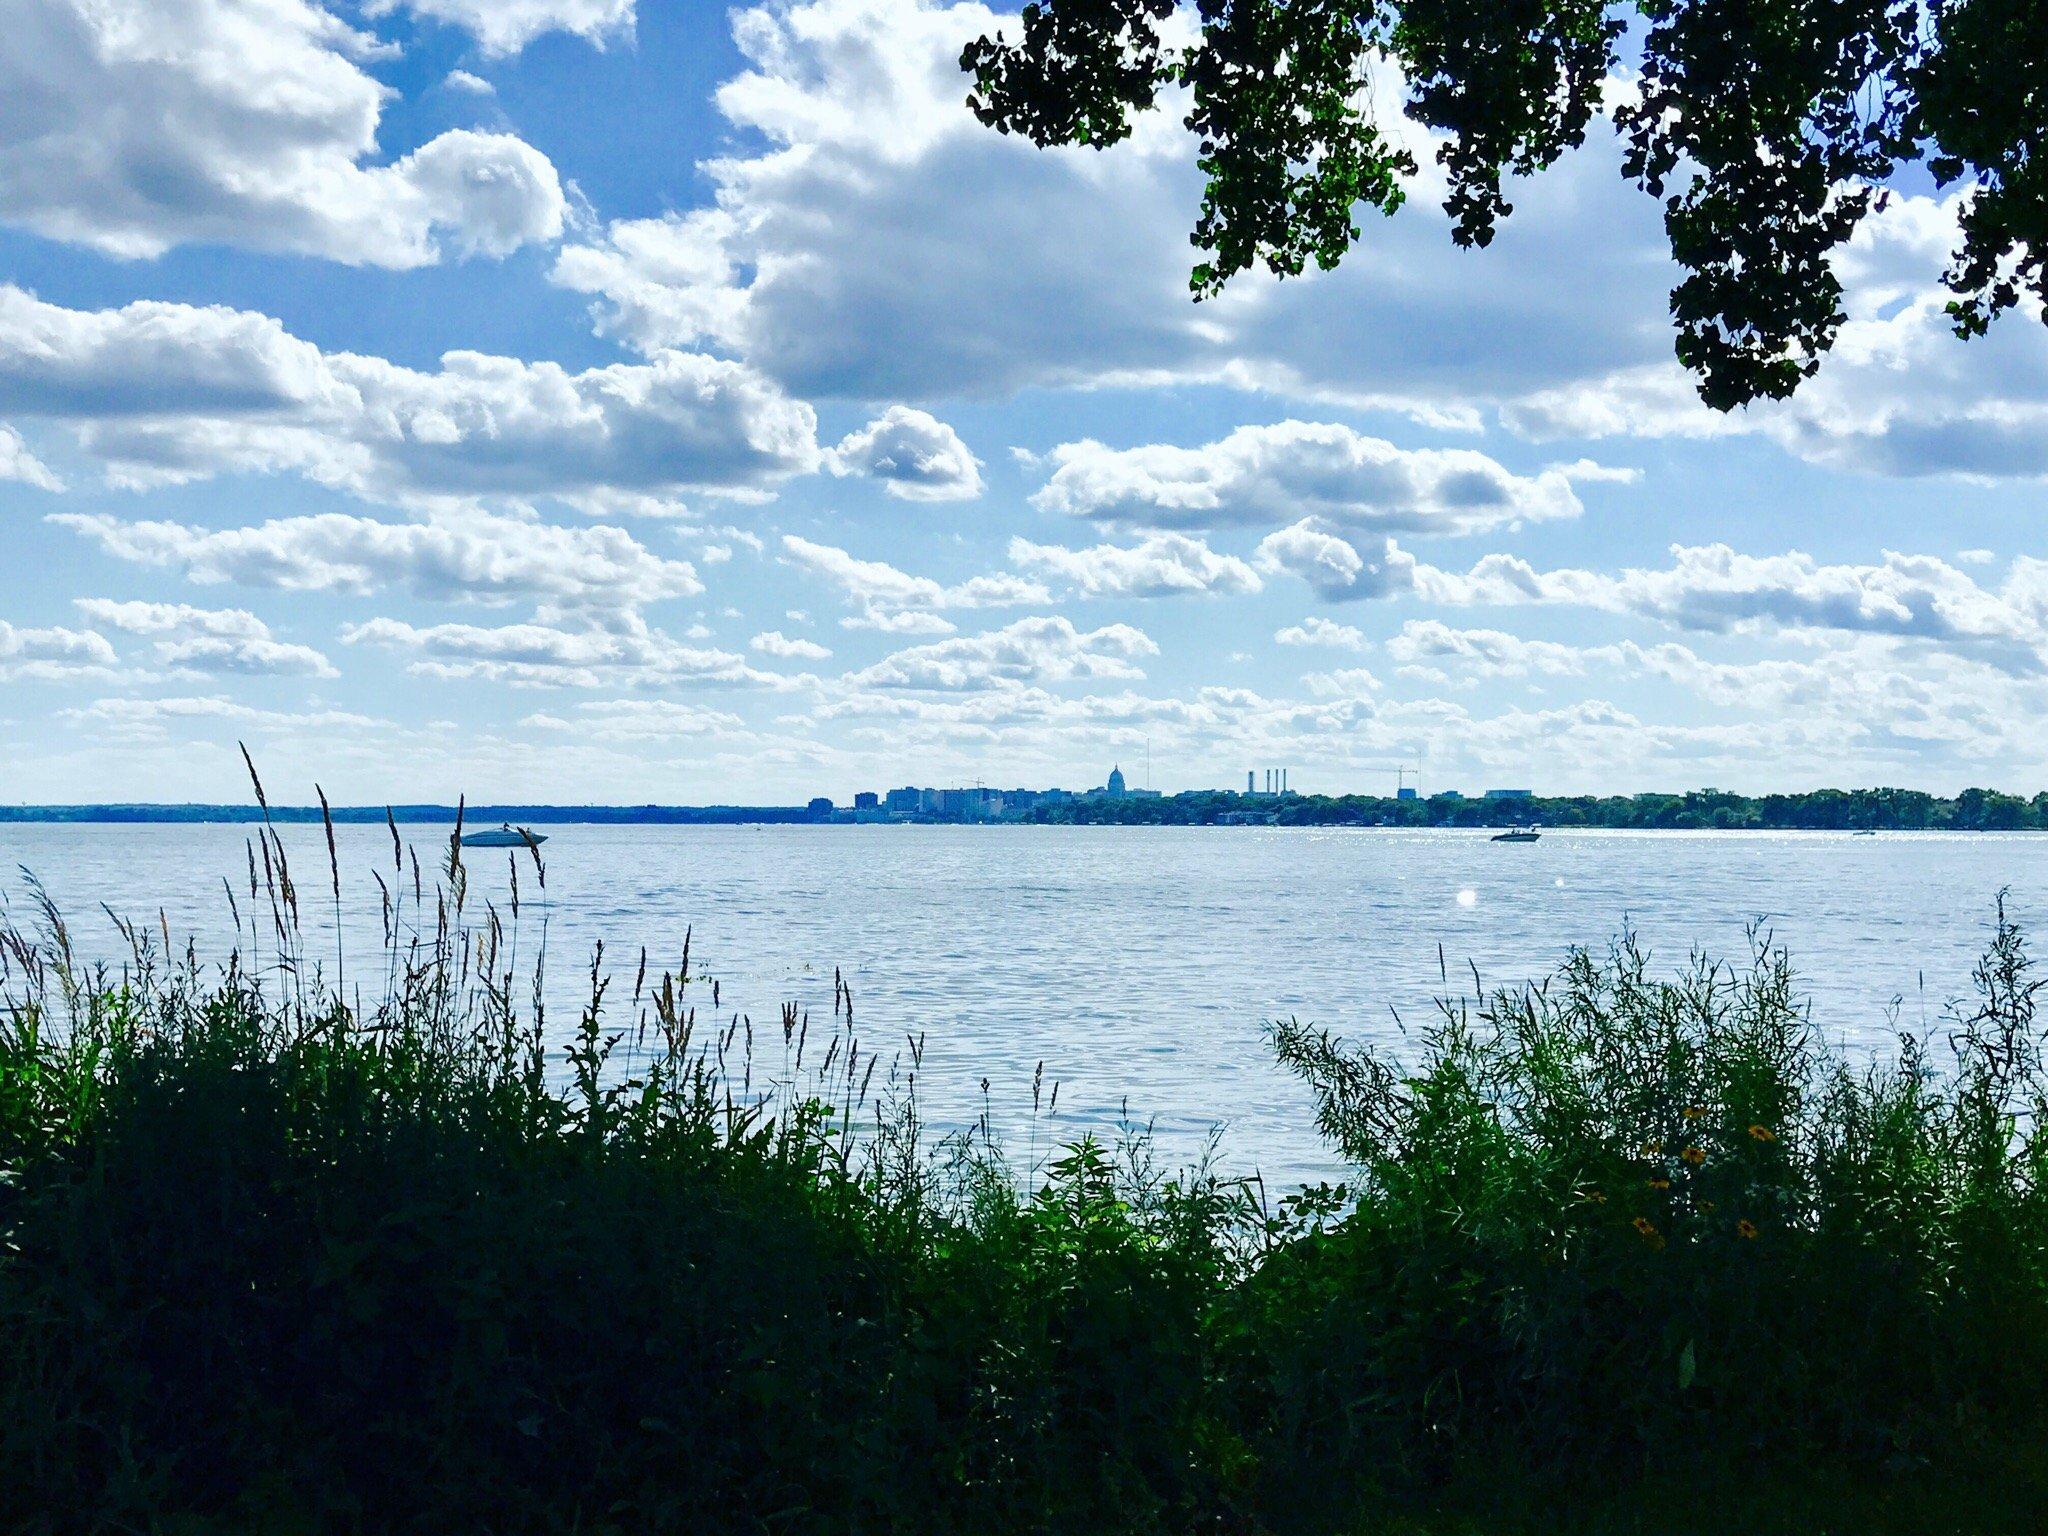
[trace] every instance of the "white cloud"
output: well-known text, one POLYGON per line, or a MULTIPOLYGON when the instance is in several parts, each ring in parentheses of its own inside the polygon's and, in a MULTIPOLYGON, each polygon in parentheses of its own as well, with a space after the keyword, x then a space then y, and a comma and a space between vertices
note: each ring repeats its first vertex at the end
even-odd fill
POLYGON ((1612 574, 1568 567, 1539 573, 1521 562, 1490 556, 1462 578, 1439 576, 1437 586, 1473 601, 1561 603, 1631 614, 1698 632, 1755 632, 1775 629, 1853 632, 1914 638, 2012 656, 2038 666, 2037 650, 2048 636, 2048 561, 2016 560, 2001 588, 1987 588, 1940 558, 1887 552, 1874 564, 1824 563, 1798 551, 1769 556, 1744 555, 1723 544, 1672 547, 1672 564, 1664 569, 1628 568, 1612 574))
POLYGON ((1041 584, 1007 574, 982 575, 948 586, 930 578, 913 575, 885 562, 860 559, 843 549, 784 534, 781 544, 785 560, 837 584, 860 611, 842 622, 848 627, 879 629, 897 633, 938 633, 952 628, 936 611, 1049 603, 1051 595, 1041 584))
POLYGON ((1668 289, 1676 279, 1657 203, 1626 183, 1613 130, 1596 121, 1585 149, 1515 188, 1516 211, 1484 251, 1451 244, 1433 143, 1392 110, 1381 121, 1424 164, 1406 207, 1391 220, 1370 217, 1338 270, 1281 282, 1249 273, 1200 307, 1188 302, 1186 233, 1202 194, 1195 153, 1172 98, 1116 148, 1043 151, 983 128, 962 111, 958 51, 968 39, 1015 21, 978 5, 916 0, 811 0, 738 12, 734 33, 751 66, 719 90, 718 105, 746 148, 703 164, 716 192, 711 206, 661 218, 620 221, 560 252, 555 280, 591 296, 600 328, 637 348, 710 345, 749 360, 803 395, 921 401, 1080 385, 1213 382, 1408 414, 1436 425, 1477 429, 1492 421, 1532 438, 1763 435, 1802 457, 1870 474, 2048 474, 2048 338, 2022 314, 1967 346, 1950 335, 1939 275, 1954 244, 1956 199, 1894 195, 1841 257, 1849 320, 1832 355, 1793 401, 1722 416, 1703 407, 1671 353, 1668 289))
POLYGON ((24 484, 48 491, 59 492, 65 488, 62 480, 33 454, 18 433, 11 428, 0 424, 0 480, 24 484))
POLYGON ((1092 441, 1063 444, 1053 451, 1054 473, 1032 500, 1037 507, 1131 526, 1197 528, 1278 523, 1310 515, 1347 527, 1457 534, 1577 516, 1582 509, 1568 471, 1551 469, 1530 477, 1514 474, 1486 455, 1467 449, 1404 449, 1339 425, 1292 421, 1238 428, 1220 440, 1194 449, 1158 444, 1120 450, 1092 441))
POLYGON ((1259 565, 1268 572, 1292 574, 1307 582, 1320 596, 1332 601, 1389 597, 1414 590, 1417 563, 1390 538, 1381 539, 1372 554, 1313 519, 1305 519, 1262 538, 1257 550, 1259 565))
MULTIPOLYGON (((927 0, 822 0, 739 11, 733 30, 751 67, 719 90, 718 106, 748 148, 704 164, 717 192, 714 206, 658 219, 624 220, 561 252, 555 279, 592 297, 601 327, 635 347, 710 345, 733 349, 803 394, 917 400, 1104 382, 1214 380, 1395 407, 1437 420, 1473 421, 1473 403, 1668 356, 1667 274, 1656 204, 1621 183, 1611 149, 1573 157, 1517 195, 1518 212, 1488 251, 1456 251, 1431 194, 1438 175, 1430 164, 1408 209, 1392 221, 1367 220, 1362 242, 1337 272, 1282 284, 1252 276, 1200 307, 1189 302, 1187 231, 1202 194, 1194 143, 1169 110, 1141 120, 1131 141, 1111 149, 1042 150, 984 128, 963 111, 959 52, 968 39, 1016 21, 978 4, 940 5, 927 0)), ((1414 131, 1391 111, 1382 125, 1399 137, 1414 131)))
POLYGON ((1362 651, 1367 645, 1366 637, 1358 628, 1317 616, 1310 616, 1297 625, 1284 627, 1276 632, 1274 638, 1277 643, 1290 646, 1318 646, 1362 651))
POLYGON ((718 683, 784 689, 815 683, 809 676, 762 671, 734 652, 681 644, 634 616, 574 628, 542 622, 489 626, 448 623, 421 626, 386 617, 347 627, 341 636, 346 644, 372 646, 409 655, 409 671, 443 680, 477 679, 525 687, 580 688, 623 685, 644 687, 718 683))
POLYGON ((117 660, 113 647, 98 633, 59 627, 22 627, 0 620, 0 680, 52 680, 112 669, 117 660))
POLYGON ((495 86, 489 81, 467 70, 457 69, 449 73, 443 83, 447 89, 484 96, 496 95, 495 86))
POLYGON ((922 410, 896 405, 840 441, 829 460, 835 474, 868 476, 881 481, 890 495, 914 501, 951 501, 972 499, 982 494, 980 464, 952 427, 922 410))
POLYGON ((830 657, 832 653, 829 648, 810 640, 785 636, 779 631, 767 631, 754 636, 750 642, 751 648, 765 655, 785 659, 822 660, 830 657))
POLYGON ((1535 673, 1555 675, 1584 673, 1590 665, 1618 660, 1623 653, 1618 647, 1590 648, 1527 639, 1498 630, 1453 628, 1437 620, 1419 620, 1406 623, 1399 634, 1386 642, 1386 653, 1398 662, 1411 667, 1437 667, 1455 665, 1477 676, 1519 676, 1535 673))
POLYGON ((1260 592, 1264 584, 1252 566, 1238 557, 1218 554, 1201 541, 1176 533, 1159 533, 1131 547, 1103 545, 1080 549, 1036 544, 1017 536, 1011 539, 1007 554, 1014 565, 1041 570, 1066 582, 1080 595, 1089 598, 1145 598, 1189 594, 1244 594, 1260 592))
POLYGON ((210 530, 167 521, 125 521, 103 514, 56 514, 50 520, 84 535, 108 555, 138 563, 181 570, 193 580, 292 590, 407 591, 430 600, 493 603, 527 600, 558 610, 626 611, 666 599, 696 595, 703 590, 688 562, 657 557, 621 529, 604 525, 567 527, 507 518, 471 515, 400 524, 334 513, 276 519, 255 526, 210 530))
POLYGON ((330 679, 338 675, 322 652, 307 646, 278 640, 263 620, 242 609, 206 609, 184 604, 82 598, 74 603, 96 626, 154 638, 154 657, 160 666, 189 671, 260 676, 306 676, 330 679))
POLYGON ((444 249, 492 256, 561 234, 567 205, 557 173, 545 156, 512 135, 452 131, 387 164, 373 164, 386 89, 361 67, 380 45, 310 0, 152 0, 148 5, 105 5, 93 0, 0 0, 0 220, 124 257, 155 257, 176 244, 217 243, 319 256, 354 264, 412 267, 440 260, 444 249))
POLYGON ((1063 616, 1025 617, 999 629, 941 640, 899 651, 868 667, 846 675, 844 682, 859 687, 949 691, 1110 678, 1136 678, 1144 675, 1135 662, 1158 653, 1157 645, 1140 630, 1119 623, 1084 632, 1063 616))
POLYGON ((572 33, 601 48, 613 40, 631 40, 635 17, 635 0, 374 0, 365 8, 372 17, 403 9, 418 16, 462 28, 474 36, 486 56, 502 57, 517 53, 539 36, 552 32, 572 33))
POLYGON ((61 711, 61 717, 74 724, 107 729, 119 735, 151 738, 164 736, 170 726, 195 723, 211 732, 221 723, 269 731, 332 730, 351 732, 383 729, 388 722, 347 710, 276 711, 215 695, 148 698, 105 698, 61 711))
POLYGON ((1297 575, 1330 601, 1410 596, 1441 605, 1565 605, 1631 615, 1672 627, 1703 633, 1835 632, 1889 635, 1964 648, 2029 670, 2048 664, 2048 560, 2017 558, 1997 588, 1981 585, 1962 569, 1937 557, 1886 551, 1877 563, 1826 563, 1799 551, 1763 556, 1741 554, 1728 545, 1672 546, 1670 565, 1660 569, 1632 567, 1610 573, 1576 566, 1541 570, 1517 556, 1486 555, 1462 573, 1419 563, 1389 539, 1363 545, 1307 518, 1262 540, 1257 553, 1263 569, 1297 575))
POLYGON ((521 499, 552 495, 598 510, 636 506, 689 488, 753 494, 818 464, 814 413, 744 365, 683 352, 571 373, 557 364, 457 351, 431 373, 352 353, 323 353, 267 316, 223 308, 142 302, 111 310, 81 311, 48 304, 12 286, 0 285, 0 410, 68 422, 117 484, 144 487, 234 472, 292 472, 357 494, 397 501, 521 499))

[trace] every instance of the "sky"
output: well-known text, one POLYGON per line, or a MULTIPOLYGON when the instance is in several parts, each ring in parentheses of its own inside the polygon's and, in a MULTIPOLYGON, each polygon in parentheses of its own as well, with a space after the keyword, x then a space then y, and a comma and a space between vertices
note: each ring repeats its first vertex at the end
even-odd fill
POLYGON ((960 46, 1015 17, 937 0, 783 0, 733 9, 699 0, 0 0, 0 723, 7 802, 241 800, 245 741, 279 800, 604 802, 781 803, 905 784, 1092 787, 1120 762, 1135 786, 1229 787, 1276 766, 1304 793, 1530 787, 1546 793, 2048 785, 2048 556, 2039 533, 2048 454, 2048 330, 2026 309, 1969 344, 1950 335, 1938 278, 1955 239, 1956 192, 1895 195, 1840 257, 1849 317, 1831 358, 1795 399, 1723 416, 1700 407, 1672 356, 1660 208, 1623 179, 1610 134, 1510 192, 1516 211, 1487 251, 1453 248, 1430 143, 1387 89, 1383 121, 1424 167, 1398 215, 1361 214, 1361 240, 1339 269, 1189 300, 1196 152, 1169 103, 1116 149, 1040 151, 981 127, 965 109, 960 46))

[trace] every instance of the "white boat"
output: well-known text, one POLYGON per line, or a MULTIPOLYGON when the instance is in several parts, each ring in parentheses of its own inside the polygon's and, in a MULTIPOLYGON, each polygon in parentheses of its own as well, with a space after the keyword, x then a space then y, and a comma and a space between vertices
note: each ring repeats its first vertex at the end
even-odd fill
POLYGON ((535 846, 547 840, 545 835, 532 832, 524 828, 515 828, 506 823, 495 829, 486 829, 464 834, 460 837, 460 846, 467 848, 507 848, 535 846))
POLYGON ((1534 828, 1515 828, 1495 834, 1491 841, 1512 843, 1533 842, 1540 838, 1541 832, 1534 828))

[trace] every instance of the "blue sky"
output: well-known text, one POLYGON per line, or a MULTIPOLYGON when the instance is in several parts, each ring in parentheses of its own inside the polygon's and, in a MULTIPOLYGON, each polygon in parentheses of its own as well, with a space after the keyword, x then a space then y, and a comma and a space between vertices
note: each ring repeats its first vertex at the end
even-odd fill
POLYGON ((2048 457, 2048 332, 2025 312, 1968 346, 1948 335, 1937 278, 1954 237, 1954 196, 1899 195, 1842 257, 1850 317, 1835 354, 1795 401, 1720 418, 1698 406, 1672 360, 1657 206, 1623 182, 1606 139, 1516 191, 1517 214, 1485 253, 1451 248, 1426 140, 1387 109, 1426 167, 1395 219, 1373 217, 1341 270, 1188 302, 1193 149, 1168 111, 1113 152, 1039 152, 981 129, 963 109, 958 48, 1002 15, 930 0, 815 0, 740 8, 627 0, 161 0, 127 14, 82 0, 0 1, 0 703, 11 801, 238 798, 241 738, 291 799, 319 780, 337 800, 780 801, 909 783, 1088 784, 1148 756, 1159 788, 1239 784, 1247 767, 1287 766, 1300 790, 1390 790, 1403 764, 1429 789, 1531 784, 1549 791, 2047 783, 2048 566, 2037 530, 2048 457))

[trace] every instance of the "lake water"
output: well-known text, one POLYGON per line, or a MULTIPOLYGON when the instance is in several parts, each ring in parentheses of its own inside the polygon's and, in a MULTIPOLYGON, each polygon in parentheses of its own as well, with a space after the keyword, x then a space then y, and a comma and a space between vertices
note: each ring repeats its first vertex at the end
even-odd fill
MULTIPOLYGON (((548 828, 545 908, 522 871, 528 936, 544 911, 555 1020, 571 1021, 592 946, 601 938, 627 979, 644 944, 652 967, 674 965, 689 927, 696 965, 719 978, 725 1014, 744 1009, 764 1028, 788 999, 828 1017, 835 966, 851 981, 862 1040, 886 1053, 911 1034, 927 1040, 919 1093, 930 1119, 962 1125, 981 1113, 983 1078, 998 1128, 1022 1139, 1036 1066, 1059 1085, 1059 1134, 1150 1121, 1169 1156, 1192 1155, 1217 1125, 1229 1166, 1261 1169, 1272 1182, 1337 1173, 1313 1133, 1306 1094, 1268 1060, 1261 1021, 1299 1015, 1354 1037, 1395 1039, 1395 1011, 1416 1018, 1441 991, 1439 948, 1457 990, 1545 974, 1571 944, 1603 945, 1626 921, 1674 968, 1693 945, 1736 955, 1759 919, 1790 949, 1827 1034, 1858 1051, 1890 1040, 1889 1006, 1916 1027, 1966 991, 2002 886, 2024 922, 2048 906, 2048 838, 2036 835, 1550 832, 1534 845, 1493 845, 1484 833, 1289 829, 942 827, 556 827, 548 828)), ((35 872, 68 915, 80 948, 114 959, 121 943, 99 906, 197 937, 202 955, 223 955, 234 937, 222 880, 246 886, 245 828, 216 826, 0 825, 0 881, 17 921, 26 915, 19 865, 35 872)), ((389 870, 392 847, 383 827, 340 827, 346 951, 365 955, 376 946, 378 899, 372 869, 389 870)), ((333 946, 325 848, 319 827, 284 828, 316 954, 333 946)), ((471 852, 472 893, 505 898, 507 855, 471 852)), ((431 873, 446 832, 404 827, 431 873)))

